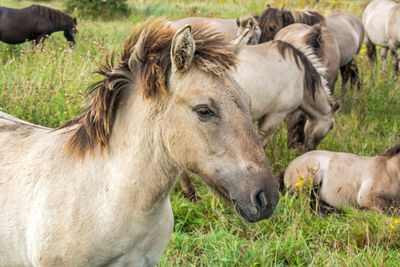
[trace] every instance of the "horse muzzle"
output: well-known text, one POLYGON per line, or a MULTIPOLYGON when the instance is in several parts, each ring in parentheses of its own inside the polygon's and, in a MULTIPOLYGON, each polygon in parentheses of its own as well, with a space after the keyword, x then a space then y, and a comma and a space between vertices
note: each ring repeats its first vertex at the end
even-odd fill
POLYGON ((231 200, 234 206, 235 210, 240 217, 249 222, 256 222, 264 219, 269 218, 274 214, 275 210, 280 198, 280 194, 278 188, 277 190, 273 190, 267 194, 265 191, 256 191, 252 194, 248 200, 241 200, 231 196, 231 200))

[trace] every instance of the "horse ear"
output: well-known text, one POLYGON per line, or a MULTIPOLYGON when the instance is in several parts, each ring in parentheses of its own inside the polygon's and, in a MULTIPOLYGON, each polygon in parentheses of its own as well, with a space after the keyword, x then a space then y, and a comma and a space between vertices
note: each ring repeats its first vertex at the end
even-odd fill
POLYGON ((271 4, 267 4, 267 8, 266 6, 267 9, 272 7, 269 5, 271 4))
POLYGON ((240 19, 238 16, 236 19, 236 23, 239 28, 240 26, 240 19))
POLYGON ((233 41, 232 40, 233 45, 237 47, 236 52, 238 55, 244 47, 246 45, 247 45, 250 38, 250 31, 247 27, 238 38, 233 41))
POLYGON ((184 72, 191 68, 195 52, 195 43, 191 33, 191 26, 187 24, 184 27, 177 31, 172 40, 171 52, 172 70, 176 72, 184 72))
POLYGON ((251 19, 249 23, 251 28, 254 26, 254 21, 251 19))

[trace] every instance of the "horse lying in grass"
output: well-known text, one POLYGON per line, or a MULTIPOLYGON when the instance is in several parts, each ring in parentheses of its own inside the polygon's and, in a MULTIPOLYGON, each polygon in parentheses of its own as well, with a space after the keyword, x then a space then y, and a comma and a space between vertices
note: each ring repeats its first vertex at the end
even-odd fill
MULTIPOLYGON (((290 43, 304 53, 304 49, 310 47, 314 49, 314 53, 317 55, 326 71, 324 76, 327 81, 327 85, 331 92, 333 93, 339 70, 340 58, 340 52, 334 34, 327 28, 318 24, 311 26, 299 23, 294 23, 283 28, 275 35, 274 40, 281 40, 290 43)), ((307 120, 306 114, 300 110, 296 110, 286 116, 285 121, 287 125, 288 131, 287 143, 289 148, 294 149, 303 145, 304 143, 304 126, 307 120)))
POLYGON ((239 216, 248 221, 255 222, 272 216, 279 199, 278 184, 272 174, 265 154, 251 123, 249 98, 230 74, 237 64, 237 46, 226 41, 222 34, 197 26, 192 29, 188 25, 178 30, 166 26, 165 21, 155 21, 138 28, 126 41, 121 60, 117 65, 110 63, 100 68, 100 72, 105 78, 92 86, 92 102, 83 115, 67 122, 57 130, 27 124, 1 112, 0 119, 0 266, 155 266, 162 254, 173 230, 173 217, 169 195, 183 169, 196 173, 225 198, 231 200, 239 216))
POLYGON ((381 55, 383 67, 386 71, 386 60, 388 47, 390 49, 394 68, 394 77, 396 81, 398 79, 399 63, 399 59, 397 53, 397 51, 400 46, 400 4, 389 0, 375 0, 370 2, 364 11, 363 16, 363 22, 366 32, 366 40, 367 54, 371 61, 376 61, 376 45, 381 46, 381 55))
POLYGON ((354 56, 359 52, 363 42, 364 30, 361 20, 356 16, 347 12, 341 12, 333 14, 325 18, 325 17, 314 11, 296 10, 292 11, 283 9, 272 8, 268 5, 267 7, 261 15, 259 21, 259 26, 261 30, 260 43, 272 40, 279 30, 293 23, 301 23, 309 25, 313 25, 319 23, 325 26, 333 33, 336 38, 340 53, 340 70, 342 77, 342 92, 345 92, 345 86, 351 76, 359 89, 361 85, 359 78, 357 66, 353 62, 354 56))
POLYGON ((74 37, 76 33, 77 20, 58 10, 38 5, 31 5, 30 7, 19 9, 15 9, 0 7, 0 41, 10 44, 17 44, 25 42, 27 40, 33 40, 36 44, 43 43, 45 39, 54 32, 60 31, 64 31, 64 35, 70 44, 71 46, 75 45, 75 41, 74 37))
POLYGON ((374 209, 382 209, 390 206, 393 201, 400 201, 400 143, 380 156, 372 157, 363 157, 352 154, 324 151, 315 151, 309 152, 297 158, 290 163, 284 174, 284 183, 290 191, 296 191, 304 184, 308 182, 317 188, 318 198, 327 204, 338 209, 344 206, 353 206, 361 208, 374 209))
MULTIPOLYGON (((299 108, 304 111, 308 118, 304 128, 305 136, 304 146, 306 150, 311 150, 316 148, 320 142, 333 127, 335 111, 339 108, 331 99, 329 90, 323 77, 324 69, 311 47, 303 47, 305 54, 288 43, 280 41, 273 41, 261 44, 245 46, 240 53, 237 71, 233 73, 233 77, 251 98, 251 118, 257 125, 259 137, 265 147, 269 137, 289 113, 299 108)), ((196 199, 195 189, 190 183, 189 175, 180 180, 185 196, 196 199)), ((244 37, 242 42, 246 45, 248 37, 244 37)))

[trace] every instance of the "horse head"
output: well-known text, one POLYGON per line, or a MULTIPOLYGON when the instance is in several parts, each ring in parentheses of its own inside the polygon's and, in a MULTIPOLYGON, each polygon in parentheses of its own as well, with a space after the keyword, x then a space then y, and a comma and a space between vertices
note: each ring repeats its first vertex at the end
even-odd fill
POLYGON ((72 21, 72 23, 70 23, 64 31, 64 36, 68 41, 69 42, 71 47, 73 47, 76 43, 74 38, 77 32, 77 20, 75 16, 72 21))
POLYGON ((249 31, 250 37, 248 43, 249 44, 258 44, 260 37, 261 33, 261 29, 259 28, 257 19, 252 15, 250 14, 248 15, 243 17, 237 18, 236 19, 237 26, 239 27, 238 31, 237 36, 240 36, 243 32, 244 30, 248 29, 249 31))
POLYGON ((268 5, 267 7, 261 15, 259 19, 259 26, 261 30, 260 42, 266 42, 272 40, 279 30, 290 24, 294 23, 293 16, 290 11, 285 10, 283 6, 281 9, 276 8, 272 8, 268 5))
POLYGON ((254 222, 271 216, 279 199, 278 185, 272 174, 264 151, 253 128, 250 115, 250 100, 243 90, 230 75, 229 71, 222 73, 220 66, 213 66, 213 60, 222 56, 222 47, 232 47, 224 51, 225 62, 231 62, 236 61, 236 54, 229 58, 225 57, 233 52, 238 53, 233 43, 219 47, 218 43, 222 44, 219 36, 209 32, 214 40, 212 47, 206 49, 207 40, 198 39, 199 32, 192 34, 191 29, 188 25, 176 33, 172 42, 171 55, 172 67, 170 77, 170 83, 172 102, 176 104, 170 108, 171 116, 175 118, 169 122, 171 128, 180 130, 168 132, 166 137, 174 159, 184 168, 199 175, 207 184, 233 203, 237 213, 247 221, 254 222), (198 59, 197 53, 203 55, 202 64, 198 59), (212 72, 204 73, 204 67, 212 72))

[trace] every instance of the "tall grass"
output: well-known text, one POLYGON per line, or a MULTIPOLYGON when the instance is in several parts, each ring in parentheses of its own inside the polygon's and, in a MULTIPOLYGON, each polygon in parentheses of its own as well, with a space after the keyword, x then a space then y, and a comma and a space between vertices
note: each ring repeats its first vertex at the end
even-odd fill
MULTIPOLYGON (((357 210, 349 207, 332 214, 322 217, 310 209, 310 198, 306 191, 292 196, 284 192, 275 214, 271 219, 253 224, 245 223, 234 214, 231 205, 221 200, 197 178, 196 184, 202 200, 196 205, 184 199, 178 187, 174 189, 171 198, 175 219, 174 233, 159 266, 198 265, 235 266, 240 265, 264 266, 277 265, 356 266, 396 266, 400 260, 400 224, 393 223, 391 218, 400 218, 399 210, 378 213, 357 210)), ((85 88, 100 77, 90 74, 114 51, 121 51, 125 38, 134 24, 151 16, 164 16, 175 19, 187 16, 208 16, 232 18, 239 15, 250 13, 260 14, 265 6, 265 1, 227 0, 223 1, 155 0, 147 1, 131 1, 132 16, 126 19, 104 22, 99 21, 79 20, 76 49, 70 50, 62 33, 54 33, 42 48, 35 48, 29 43, 13 46, 0 43, 0 108, 4 111, 31 122, 55 128, 80 112, 85 105, 85 88)), ((392 79, 393 67, 389 64, 389 72, 383 72, 381 64, 371 65, 363 53, 357 57, 363 84, 361 93, 349 89, 345 97, 341 99, 338 80, 335 98, 343 104, 337 115, 334 128, 320 144, 319 149, 348 152, 368 156, 380 154, 397 142, 400 125, 400 84, 392 79)), ((285 6, 289 8, 312 8, 326 14, 346 9, 360 16, 367 1, 361 0, 356 1, 322 0, 318 2, 310 0, 286 1, 268 1, 274 6, 285 6)), ((286 128, 282 124, 269 141, 266 152, 275 174, 281 171, 300 153, 286 149, 286 128)), ((22 7, 34 3, 30 1, 20 1, 2 0, 1 4, 11 7, 22 7)), ((45 5, 62 8, 62 2, 46 1, 45 5)))

